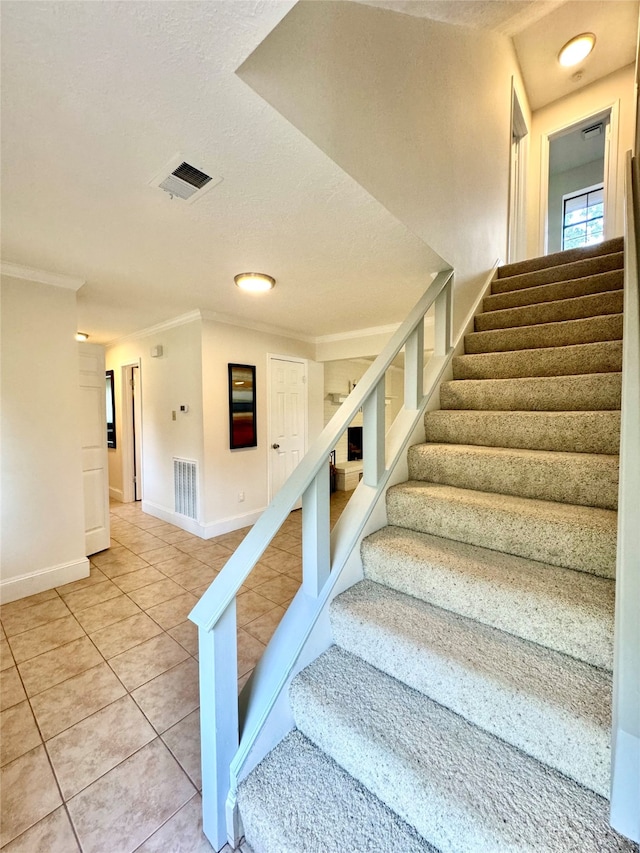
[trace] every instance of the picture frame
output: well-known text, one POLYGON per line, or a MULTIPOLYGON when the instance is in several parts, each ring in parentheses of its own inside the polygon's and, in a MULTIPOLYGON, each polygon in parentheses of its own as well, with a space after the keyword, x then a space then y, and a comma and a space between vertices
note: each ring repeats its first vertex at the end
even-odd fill
POLYGON ((231 450, 243 449, 257 446, 256 399, 256 367, 251 365, 228 363, 229 405, 229 445, 231 450))
POLYGON ((106 370, 106 419, 107 441, 107 447, 111 449, 116 449, 116 430, 115 407, 115 382, 113 370, 106 370))

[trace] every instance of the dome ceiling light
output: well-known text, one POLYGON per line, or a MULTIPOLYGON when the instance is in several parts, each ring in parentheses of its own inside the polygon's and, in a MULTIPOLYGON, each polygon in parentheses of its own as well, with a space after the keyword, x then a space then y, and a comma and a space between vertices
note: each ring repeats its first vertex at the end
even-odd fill
POLYGON ((570 67, 576 65, 588 56, 595 46, 596 38, 593 33, 583 33, 573 38, 563 46, 558 55, 558 62, 564 67, 570 67))
POLYGON ((262 273, 246 272, 234 276, 235 283, 238 288, 245 291, 255 293, 266 292, 274 288, 276 282, 274 278, 268 275, 262 273))

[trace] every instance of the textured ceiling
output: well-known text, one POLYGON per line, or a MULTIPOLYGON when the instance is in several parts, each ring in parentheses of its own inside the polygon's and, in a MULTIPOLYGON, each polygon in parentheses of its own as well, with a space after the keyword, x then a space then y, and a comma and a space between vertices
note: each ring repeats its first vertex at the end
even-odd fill
POLYGON ((78 294, 80 327, 98 341, 106 341, 198 308, 252 323, 261 323, 316 336, 400 321, 428 283, 427 273, 442 266, 442 261, 237 77, 234 71, 288 11, 293 2, 2 2, 2 160, 3 260, 87 280, 78 294), (178 151, 224 180, 191 206, 147 185, 149 181, 178 151), (269 296, 251 297, 233 287, 233 274, 248 270, 267 271, 279 284, 269 296))

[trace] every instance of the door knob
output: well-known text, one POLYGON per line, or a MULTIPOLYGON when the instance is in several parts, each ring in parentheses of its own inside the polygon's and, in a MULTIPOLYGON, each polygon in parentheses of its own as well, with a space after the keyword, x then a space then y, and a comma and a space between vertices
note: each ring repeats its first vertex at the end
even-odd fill
POLYGON ((273 449, 279 449, 280 445, 277 443, 273 443, 272 446, 273 449))

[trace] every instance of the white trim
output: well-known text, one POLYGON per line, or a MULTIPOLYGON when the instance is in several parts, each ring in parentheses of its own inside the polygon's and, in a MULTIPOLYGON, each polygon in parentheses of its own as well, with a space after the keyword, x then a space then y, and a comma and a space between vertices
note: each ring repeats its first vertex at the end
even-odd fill
POLYGON ((201 312, 197 309, 195 310, 132 333, 112 340, 105 344, 105 348, 111 348, 127 342, 150 336, 166 330, 193 322, 202 319, 201 312))
MULTIPOLYGON (((133 480, 134 476, 133 417, 133 405, 130 381, 132 375, 131 370, 136 367, 140 370, 138 374, 141 400, 140 410, 142 413, 142 382, 141 359, 120 366, 121 398, 121 415, 119 431, 122 474, 122 503, 134 502, 136 498, 133 480)), ((143 451, 138 466, 139 475, 142 480, 143 451)), ((143 433, 140 442, 141 449, 143 446, 143 433)), ((142 432, 142 424, 138 425, 142 432)), ((143 484, 141 481, 141 492, 143 484)))
POLYGON ((123 491, 114 487, 110 486, 109 489, 109 497, 111 500, 115 500, 120 502, 124 502, 124 498, 123 491))
POLYGON ((574 129, 585 121, 609 114, 609 132, 608 143, 605 147, 605 172, 604 176, 605 204, 604 240, 610 239, 618 230, 616 220, 616 198, 618 190, 617 179, 618 169, 619 123, 619 99, 571 120, 569 123, 542 134, 540 148, 540 194, 538 255, 546 255, 548 250, 548 214, 549 156, 549 147, 552 137, 563 135, 574 129))
POLYGON ((9 262, 2 262, 0 265, 0 273, 5 276, 63 288, 77 291, 87 282, 83 279, 27 267, 9 262))
MULTIPOLYGON (((566 213, 566 202, 571 199, 579 197, 602 189, 604 199, 604 183, 601 182, 576 190, 571 191, 562 195, 561 202, 562 206, 561 225, 560 240, 561 250, 564 250, 564 236, 565 226, 564 222, 566 213)), ((582 248, 588 245, 598 245, 596 244, 586 244, 585 242, 584 246, 579 246, 574 248, 582 248)), ((603 242, 605 238, 603 229, 603 242)), ((601 217, 594 217, 595 220, 601 217)))
POLYGON ((273 500, 272 485, 272 454, 268 452, 271 447, 272 441, 271 428, 272 424, 271 391, 272 362, 276 360, 287 361, 303 365, 304 369, 303 383, 305 387, 304 402, 304 417, 303 456, 307 454, 308 446, 309 398, 309 359, 288 355, 283 355, 267 352, 267 379, 266 383, 267 403, 267 476, 268 498, 269 503, 273 500))
POLYGON ((250 330, 307 343, 314 343, 316 339, 313 337, 274 325, 259 322, 249 321, 229 315, 205 310, 201 312, 202 319, 223 324, 250 330))
POLYGON ((90 566, 88 558, 84 557, 78 560, 49 567, 15 577, 5 579, 0 582, 0 603, 4 604, 88 577, 90 572, 90 566))
POLYGON ((202 523, 162 506, 143 499, 141 503, 143 512, 160 519, 203 539, 207 540, 254 524, 263 512, 265 507, 240 515, 228 517, 211 523, 202 523))
MULTIPOLYGON (((381 326, 355 330, 326 335, 318 336, 312 339, 313 343, 318 344, 338 342, 346 340, 354 340, 387 334, 392 335, 400 327, 401 323, 395 323, 381 326)), ((434 326, 434 316, 426 316, 424 319, 425 326, 434 326)), ((348 360, 356 360, 355 356, 353 359, 348 360)))

